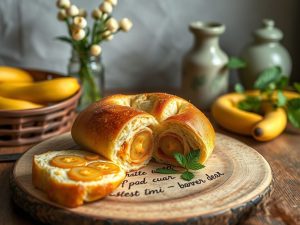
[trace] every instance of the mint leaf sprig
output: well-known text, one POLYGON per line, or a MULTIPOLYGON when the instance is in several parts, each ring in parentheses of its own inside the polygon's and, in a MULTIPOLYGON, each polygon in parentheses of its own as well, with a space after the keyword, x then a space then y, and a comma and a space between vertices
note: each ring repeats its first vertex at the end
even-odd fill
MULTIPOLYGON (((283 92, 288 86, 288 78, 283 75, 281 67, 275 66, 266 69, 260 73, 257 79, 254 84, 254 89, 258 89, 261 95, 255 96, 246 95, 244 100, 240 101, 237 106, 242 110, 251 112, 260 113, 262 103, 267 102, 271 103, 275 108, 280 107, 284 108, 287 114, 288 120, 295 128, 300 128, 300 98, 287 99, 283 92), (276 93, 277 97, 275 100, 273 97, 276 93)), ((235 91, 239 93, 245 93, 244 87, 240 84, 236 84, 235 91)), ((300 83, 293 83, 294 90, 300 93, 300 83)))
MULTIPOLYGON (((195 176, 193 172, 189 171, 192 170, 199 170, 205 167, 205 166, 199 163, 200 153, 200 151, 201 150, 197 149, 189 152, 186 156, 180 153, 176 152, 173 155, 173 156, 178 163, 178 164, 184 168, 184 170, 181 175, 181 179, 188 181, 192 180, 195 176)), ((157 173, 164 174, 177 174, 181 172, 179 171, 174 169, 162 168, 158 168, 154 171, 157 173)))
POLYGON ((295 82, 294 85, 293 85, 296 90, 296 91, 300 93, 300 83, 295 82))
POLYGON ((289 122, 295 127, 298 128, 300 128, 300 98, 296 98, 288 100, 286 110, 289 122))
POLYGON ((226 66, 227 66, 228 69, 240 69, 246 67, 246 62, 243 60, 239 58, 235 57, 230 57, 228 62, 226 66))
POLYGON ((261 110, 261 106, 262 102, 260 97, 258 96, 246 96, 246 98, 238 103, 238 108, 243 110, 245 111, 257 113, 259 114, 261 110))

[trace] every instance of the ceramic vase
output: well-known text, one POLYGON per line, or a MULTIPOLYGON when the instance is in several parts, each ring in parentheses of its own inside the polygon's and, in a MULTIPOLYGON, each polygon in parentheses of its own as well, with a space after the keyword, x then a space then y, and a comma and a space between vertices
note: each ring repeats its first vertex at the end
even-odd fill
POLYGON ((219 45, 219 36, 224 33, 226 27, 222 24, 213 22, 207 23, 198 21, 190 24, 189 28, 194 36, 194 42, 193 46, 183 59, 182 72, 182 93, 185 98, 201 109, 207 110, 218 96, 227 91, 228 85, 228 70, 226 66, 228 62, 228 57, 222 50, 219 45))
POLYGON ((268 68, 275 66, 280 66, 284 75, 289 76, 291 72, 292 65, 290 56, 287 50, 281 45, 279 41, 283 38, 283 33, 279 29, 275 27, 274 20, 264 19, 262 23, 262 27, 254 31, 253 35, 254 39, 252 43, 245 47, 241 54, 241 58, 246 62, 246 67, 239 72, 240 80, 243 86, 247 89, 253 88, 254 83, 257 78, 262 71, 268 68))

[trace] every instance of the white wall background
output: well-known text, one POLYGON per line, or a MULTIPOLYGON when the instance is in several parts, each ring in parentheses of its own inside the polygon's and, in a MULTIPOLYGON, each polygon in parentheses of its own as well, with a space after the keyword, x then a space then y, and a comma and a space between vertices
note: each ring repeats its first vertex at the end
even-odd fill
MULTIPOLYGON (((285 34, 283 43, 291 53, 293 60, 293 80, 300 80, 299 58, 300 46, 299 24, 300 20, 300 0, 294 0, 153 0, 120 0, 114 14, 116 18, 128 17, 135 23, 132 31, 126 34, 121 33, 115 37, 113 41, 103 45, 103 58, 106 69, 106 88, 113 88, 146 89, 165 86, 175 87, 179 86, 182 55, 192 46, 192 36, 187 29, 189 22, 197 20, 222 22, 228 27, 221 39, 221 47, 230 55, 238 55, 243 47, 251 40, 251 31, 259 26, 262 18, 271 18, 275 20, 277 25, 285 34)), ((42 69, 66 73, 67 63, 70 56, 70 47, 66 44, 56 41, 54 37, 67 33, 64 24, 56 20, 56 12, 55 1, 35 0, 0 0, 0 64, 42 69)), ((99 5, 101 1, 89 0, 77 0, 73 3, 89 10, 99 5)))

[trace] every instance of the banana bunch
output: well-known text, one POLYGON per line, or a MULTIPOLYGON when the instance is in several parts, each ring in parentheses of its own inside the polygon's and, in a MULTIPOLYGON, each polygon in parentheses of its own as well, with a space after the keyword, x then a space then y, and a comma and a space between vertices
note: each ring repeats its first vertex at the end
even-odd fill
POLYGON ((35 82, 32 77, 29 73, 20 69, 10 67, 0 66, 0 110, 19 110, 39 108, 44 106, 50 103, 61 101, 68 98, 73 95, 79 90, 80 86, 77 79, 69 77, 43 81, 35 82))
MULTIPOLYGON (((275 108, 269 103, 264 103, 261 108, 263 113, 263 115, 258 114, 242 110, 237 107, 238 103, 245 98, 245 94, 236 93, 229 93, 218 98, 214 103, 212 107, 212 114, 218 124, 224 128, 230 131, 241 134, 245 135, 249 135, 259 141, 268 141, 276 137, 282 133, 285 128, 287 124, 287 117, 286 113, 284 109, 279 107, 275 108)), ((283 94, 287 99, 298 98, 300 97, 300 95, 294 92, 284 91, 283 94)), ((248 91, 246 94, 252 96, 258 96, 260 91, 248 91)), ((271 97, 275 99, 277 95, 275 94, 271 97)))

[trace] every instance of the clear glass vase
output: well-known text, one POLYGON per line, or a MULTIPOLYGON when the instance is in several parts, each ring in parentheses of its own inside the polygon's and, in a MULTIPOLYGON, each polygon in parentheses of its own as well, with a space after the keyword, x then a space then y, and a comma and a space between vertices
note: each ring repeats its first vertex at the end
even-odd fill
POLYGON ((101 56, 92 56, 85 54, 79 54, 73 50, 68 66, 68 74, 75 77, 79 79, 83 88, 82 93, 78 107, 79 112, 80 111, 87 107, 91 103, 98 100, 103 97, 104 91, 104 67, 102 63, 101 56))

